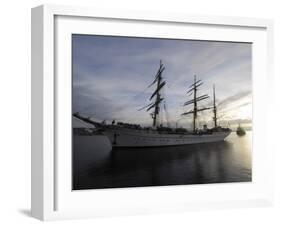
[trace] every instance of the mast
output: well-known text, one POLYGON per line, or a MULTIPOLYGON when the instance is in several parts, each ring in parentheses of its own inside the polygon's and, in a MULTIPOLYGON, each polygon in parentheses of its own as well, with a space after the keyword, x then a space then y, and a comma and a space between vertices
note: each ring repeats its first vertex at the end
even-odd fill
POLYGON ((215 129, 217 126, 217 111, 216 102, 215 89, 215 85, 213 85, 213 109, 214 117, 213 117, 215 129))
MULTIPOLYGON (((160 106, 160 86, 162 79, 162 73, 161 68, 162 70, 163 65, 160 59, 160 67, 158 71, 161 71, 158 76, 157 79, 156 95, 154 111, 153 118, 153 127, 155 127, 157 122, 157 117, 159 113, 160 108, 159 104, 160 106)), ((151 96, 150 100, 152 98, 151 96)))
POLYGON ((195 134, 196 130, 196 124, 197 114, 198 112, 210 109, 211 108, 204 108, 198 109, 198 105, 197 107, 198 102, 206 99, 210 97, 207 94, 197 97, 198 86, 199 87, 204 83, 200 80, 197 80, 196 75, 194 75, 194 81, 192 85, 190 86, 189 87, 189 91, 188 89, 187 94, 189 94, 193 92, 193 99, 185 102, 184 105, 185 106, 192 104, 193 104, 193 110, 187 111, 189 112, 185 112, 181 115, 184 115, 193 114, 193 131, 195 134))
POLYGON ((197 111, 197 100, 196 96, 197 92, 197 88, 198 86, 199 88, 199 84, 197 87, 196 83, 196 75, 194 75, 194 84, 195 84, 193 89, 194 95, 194 101, 193 116, 193 131, 194 133, 196 129, 196 125, 197 111))
POLYGON ((164 99, 161 95, 160 90, 165 86, 166 82, 166 81, 163 80, 162 74, 165 68, 163 65, 161 59, 160 61, 160 66, 155 76, 154 81, 147 87, 150 87, 156 83, 156 88, 149 100, 151 101, 153 98, 156 100, 151 103, 140 109, 138 110, 141 110, 147 108, 146 110, 148 111, 154 108, 154 110, 151 114, 153 121, 153 127, 156 127, 157 125, 157 119, 160 112, 160 104, 164 99))

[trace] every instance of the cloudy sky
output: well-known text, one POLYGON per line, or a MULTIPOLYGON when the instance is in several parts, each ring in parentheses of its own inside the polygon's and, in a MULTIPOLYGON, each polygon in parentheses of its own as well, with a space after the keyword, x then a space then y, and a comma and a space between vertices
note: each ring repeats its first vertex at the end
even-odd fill
MULTIPOLYGON (((150 103, 149 98, 153 91, 154 87, 147 89, 148 85, 152 82, 159 67, 160 58, 165 66, 163 76, 167 83, 163 92, 168 113, 162 112, 160 121, 164 123, 168 120, 171 126, 175 126, 176 122, 181 126, 189 128, 191 124, 191 116, 180 116, 184 111, 188 111, 193 106, 183 107, 183 103, 191 98, 186 93, 195 75, 205 83, 200 88, 198 95, 208 94, 212 97, 212 87, 215 83, 219 116, 221 124, 228 122, 234 124, 239 121, 249 123, 252 116, 251 91, 252 87, 251 74, 251 44, 247 43, 214 42, 206 41, 178 40, 99 36, 89 35, 72 35, 73 46, 73 112, 78 112, 84 115, 93 117, 98 120, 105 120, 109 122, 114 119, 118 121, 148 125, 152 124, 151 116, 145 110, 137 111, 143 106, 150 103)), ((212 110, 200 114, 199 125, 206 123, 212 125, 212 110)), ((212 106, 212 98, 198 102, 200 107, 212 106)))

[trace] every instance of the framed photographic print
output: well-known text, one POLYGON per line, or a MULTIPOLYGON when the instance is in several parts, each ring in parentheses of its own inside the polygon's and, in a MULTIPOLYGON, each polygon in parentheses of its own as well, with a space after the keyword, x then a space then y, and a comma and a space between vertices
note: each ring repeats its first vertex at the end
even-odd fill
POLYGON ((272 201, 272 179, 268 176, 272 170, 272 150, 267 139, 269 98, 272 81, 272 21, 260 19, 163 14, 111 11, 74 7, 45 5, 32 9, 32 216, 43 220, 137 214, 195 209, 219 208, 270 205, 272 201))

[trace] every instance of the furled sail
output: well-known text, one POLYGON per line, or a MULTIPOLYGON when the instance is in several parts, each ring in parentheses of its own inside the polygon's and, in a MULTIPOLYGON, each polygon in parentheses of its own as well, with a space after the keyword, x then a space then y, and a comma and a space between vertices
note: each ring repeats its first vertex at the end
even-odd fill
POLYGON ((194 103, 196 101, 198 102, 206 99, 210 97, 206 94, 207 95, 203 95, 201 96, 196 98, 196 100, 195 100, 193 99, 188 101, 184 103, 184 106, 194 103))
POLYGON ((150 100, 163 88, 166 83, 164 80, 154 92, 151 96, 150 99, 150 100))
POLYGON ((154 84, 155 84, 159 77, 162 73, 164 71, 165 67, 161 66, 163 65, 161 64, 159 69, 156 75, 155 74, 155 79, 154 80, 148 87, 148 88, 152 86, 154 84))
MULTIPOLYGON (((206 110, 211 109, 211 107, 205 107, 207 108, 197 109, 196 112, 198 112, 206 110)), ((190 110, 190 111, 183 113, 182 114, 182 115, 186 115, 194 113, 194 110, 190 110)))
POLYGON ((152 104, 147 110, 148 111, 157 105, 161 103, 159 102, 161 102, 165 99, 164 98, 160 98, 157 102, 153 103, 152 104))

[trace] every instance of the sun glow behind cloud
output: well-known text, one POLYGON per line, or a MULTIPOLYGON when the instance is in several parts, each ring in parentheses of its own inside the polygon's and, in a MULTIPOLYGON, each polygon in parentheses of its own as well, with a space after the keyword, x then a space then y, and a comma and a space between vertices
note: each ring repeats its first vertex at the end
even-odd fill
MULTIPOLYGON (((251 92, 251 43, 235 43, 200 41, 133 38, 80 35, 73 35, 73 112, 77 112, 94 117, 99 120, 105 119, 109 121, 113 119, 120 121, 150 125, 152 121, 148 112, 136 110, 148 103, 148 98, 154 90, 146 88, 153 79, 159 65, 159 61, 161 58, 166 68, 163 75, 167 83, 164 92, 166 105, 169 112, 167 116, 163 114, 161 119, 165 122, 168 118, 172 125, 178 124, 187 128, 191 121, 191 117, 181 118, 181 113, 191 108, 183 108, 182 104, 191 97, 186 96, 186 91, 193 80, 194 73, 205 82, 199 93, 212 95, 212 86, 216 83, 216 92, 219 114, 221 123, 230 122, 234 123, 243 122, 251 122, 252 115, 251 92)), ((199 123, 212 124, 212 110, 200 114, 199 123)), ((200 102, 200 106, 212 106, 212 99, 200 102)))

